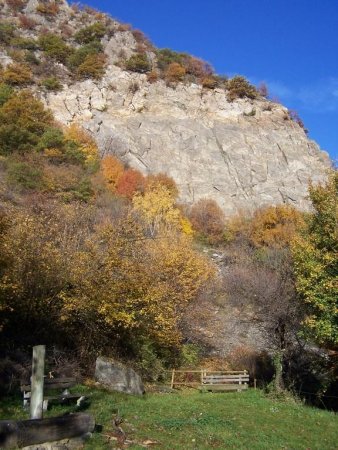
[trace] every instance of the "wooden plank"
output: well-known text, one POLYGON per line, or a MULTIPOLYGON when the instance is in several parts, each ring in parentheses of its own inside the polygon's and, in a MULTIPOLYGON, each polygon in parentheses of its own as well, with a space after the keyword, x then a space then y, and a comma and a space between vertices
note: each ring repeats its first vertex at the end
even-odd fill
POLYGON ((240 380, 249 379, 249 376, 247 375, 239 375, 241 376, 235 375, 225 375, 213 376, 207 375, 203 377, 204 379, 217 380, 229 380, 233 379, 236 380, 240 380))
MULTIPOLYGON (((72 387, 76 385, 77 383, 76 379, 74 378, 51 379, 50 379, 46 378, 44 380, 44 388, 47 389, 64 389, 72 387)), ((31 391, 31 384, 21 384, 20 388, 22 392, 27 391, 25 392, 31 391)))
POLYGON ((50 442, 84 435, 94 431, 95 421, 91 415, 80 413, 53 418, 17 421, 0 421, 0 449, 11 449, 50 442))
POLYGON ((222 385, 203 385, 201 386, 201 390, 208 391, 239 391, 248 389, 248 385, 247 384, 237 385, 233 384, 229 385, 224 385, 226 384, 222 385))
MULTIPOLYGON (((175 369, 175 373, 201 373, 201 370, 206 373, 215 374, 247 374, 247 371, 217 371, 201 369, 197 370, 179 370, 175 369)), ((166 371, 172 373, 172 370, 168 370, 166 371)))

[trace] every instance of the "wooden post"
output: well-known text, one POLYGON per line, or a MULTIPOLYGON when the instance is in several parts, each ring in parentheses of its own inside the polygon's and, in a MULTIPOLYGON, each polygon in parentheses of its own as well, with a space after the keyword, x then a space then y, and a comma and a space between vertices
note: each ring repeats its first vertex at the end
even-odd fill
POLYGON ((44 379, 45 352, 45 345, 33 346, 33 350, 32 369, 31 386, 30 415, 30 419, 42 419, 43 403, 44 379))
POLYGON ((255 391, 257 387, 257 381, 255 377, 254 379, 254 387, 255 391))
POLYGON ((174 387, 175 370, 174 368, 172 371, 171 387, 172 390, 174 387))

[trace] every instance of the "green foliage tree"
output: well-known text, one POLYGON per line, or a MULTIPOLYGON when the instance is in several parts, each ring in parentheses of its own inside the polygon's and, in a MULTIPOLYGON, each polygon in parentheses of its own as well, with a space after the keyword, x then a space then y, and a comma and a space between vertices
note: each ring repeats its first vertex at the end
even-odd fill
POLYGON ((295 240, 292 247, 296 279, 297 290, 300 298, 308 306, 308 316, 304 322, 305 328, 320 344, 338 347, 338 172, 333 170, 326 183, 310 186, 309 192, 314 210, 309 216, 307 224, 303 231, 295 240))
POLYGON ((54 122, 53 117, 50 111, 45 109, 41 101, 37 100, 29 91, 20 91, 7 100, 0 109, 0 153, 5 155, 15 152, 24 152, 33 150, 38 143, 40 138, 44 133, 54 122))

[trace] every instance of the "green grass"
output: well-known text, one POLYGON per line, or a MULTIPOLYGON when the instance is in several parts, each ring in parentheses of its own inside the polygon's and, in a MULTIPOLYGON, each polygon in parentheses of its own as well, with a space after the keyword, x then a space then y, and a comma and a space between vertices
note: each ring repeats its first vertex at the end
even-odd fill
MULTIPOLYGON (((338 416, 333 413, 297 404, 278 401, 267 398, 262 392, 251 390, 240 393, 200 393, 196 391, 185 391, 165 394, 155 393, 148 394, 143 397, 135 397, 82 386, 78 389, 90 397, 89 412, 95 416, 96 423, 103 426, 102 431, 94 434, 85 446, 86 450, 114 448, 114 441, 108 442, 106 436, 113 432, 112 419, 117 411, 124 421, 121 425, 128 438, 139 443, 131 445, 130 449, 141 449, 144 441, 148 439, 160 442, 153 448, 168 449, 248 449, 252 450, 297 449, 319 450, 338 449, 338 416)), ((0 402, 0 418, 23 418, 28 416, 21 408, 21 400, 19 397, 0 402)), ((61 414, 73 408, 56 406, 47 412, 48 416, 61 414)))

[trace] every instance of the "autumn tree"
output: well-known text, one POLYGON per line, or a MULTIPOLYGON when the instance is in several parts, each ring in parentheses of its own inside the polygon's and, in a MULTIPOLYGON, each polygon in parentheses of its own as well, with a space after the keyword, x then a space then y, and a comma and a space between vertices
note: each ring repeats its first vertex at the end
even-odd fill
POLYGON ((189 217, 193 227, 200 235, 204 239, 211 244, 215 244, 219 243, 223 240, 225 220, 224 213, 215 201, 211 199, 202 199, 195 203, 191 209, 189 217))
POLYGON ((112 155, 107 155, 102 159, 101 164, 101 171, 104 179, 107 185, 109 190, 114 193, 116 190, 116 186, 118 181, 122 175, 124 171, 124 167, 121 161, 112 155))
POLYGON ((131 199, 136 192, 143 192, 145 187, 145 178, 142 173, 137 170, 133 169, 128 169, 118 178, 116 185, 116 193, 124 197, 131 199))
POLYGON ((181 212, 175 205, 175 198, 169 189, 163 185, 159 184, 153 184, 151 189, 147 190, 144 194, 136 194, 133 198, 133 203, 134 211, 138 213, 145 224, 150 236, 154 236, 160 232, 166 231, 169 229, 180 229, 181 225, 181 212))
POLYGON ((249 231, 249 236, 252 243, 258 247, 269 247, 280 248, 287 247, 304 222, 303 214, 292 206, 286 205, 278 205, 276 206, 270 206, 256 210, 250 222, 249 231))
POLYGON ((329 346, 337 347, 338 343, 338 171, 333 171, 326 182, 318 185, 310 184, 309 193, 314 211, 309 217, 306 225, 302 231, 296 238, 292 247, 295 269, 297 290, 300 298, 308 308, 307 318, 304 322, 305 330, 321 344, 329 346))
POLYGON ((169 176, 164 173, 159 173, 157 174, 151 174, 147 176, 146 185, 146 190, 151 190, 154 186, 159 185, 166 187, 171 194, 173 198, 177 199, 179 192, 178 188, 176 184, 176 183, 173 178, 169 176))

